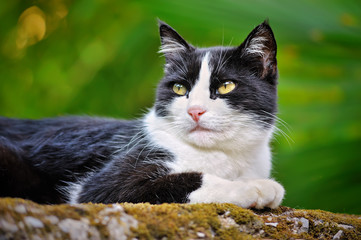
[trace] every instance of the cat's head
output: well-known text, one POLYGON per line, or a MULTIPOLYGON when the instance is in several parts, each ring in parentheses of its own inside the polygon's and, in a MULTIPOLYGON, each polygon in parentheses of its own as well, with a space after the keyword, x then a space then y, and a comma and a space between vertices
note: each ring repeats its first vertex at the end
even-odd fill
POLYGON ((235 47, 226 47, 196 48, 183 39, 173 28, 163 22, 159 22, 161 45, 160 51, 165 57, 164 77, 159 84, 157 91, 157 99, 155 105, 155 111, 158 118, 162 118, 167 125, 167 129, 189 143, 202 147, 228 146, 227 144, 237 144, 240 140, 252 143, 263 139, 270 138, 274 122, 274 115, 277 110, 277 80, 278 76, 276 56, 276 41, 267 20, 254 29, 248 36, 243 43, 235 47))

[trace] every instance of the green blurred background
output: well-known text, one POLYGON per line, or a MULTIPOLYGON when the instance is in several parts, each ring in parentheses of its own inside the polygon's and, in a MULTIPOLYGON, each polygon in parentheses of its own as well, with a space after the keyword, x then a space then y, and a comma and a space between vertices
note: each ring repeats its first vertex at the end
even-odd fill
POLYGON ((162 74, 163 59, 157 52, 159 45, 157 18, 164 20, 175 28, 190 42, 197 46, 228 45, 239 45, 251 30, 268 17, 278 42, 279 80, 279 117, 287 123, 277 125, 286 135, 278 133, 273 144, 274 154, 274 176, 285 186, 287 193, 284 204, 291 207, 319 209, 348 213, 361 214, 361 13, 361 2, 357 0, 341 1, 331 0, 313 1, 309 0, 287 1, 255 0, 241 1, 233 0, 183 1, 157 0, 153 1, 57 0, 19 1, 0 1, 0 115, 21 118, 38 118, 74 114, 133 118, 141 116, 147 108, 152 106, 156 85, 162 74))

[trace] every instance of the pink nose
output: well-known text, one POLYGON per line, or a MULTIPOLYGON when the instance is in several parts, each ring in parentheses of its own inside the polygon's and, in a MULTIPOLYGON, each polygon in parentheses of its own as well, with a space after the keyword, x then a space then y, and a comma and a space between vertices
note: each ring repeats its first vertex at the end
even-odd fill
POLYGON ((201 115, 203 115, 206 111, 205 109, 199 106, 193 106, 188 109, 188 113, 192 118, 195 122, 198 122, 201 115))

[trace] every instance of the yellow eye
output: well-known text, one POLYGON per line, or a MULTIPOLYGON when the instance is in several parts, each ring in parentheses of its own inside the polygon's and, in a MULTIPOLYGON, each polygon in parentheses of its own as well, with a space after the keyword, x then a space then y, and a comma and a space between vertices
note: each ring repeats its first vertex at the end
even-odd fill
POLYGON ((218 87, 218 93, 224 95, 222 94, 226 94, 234 90, 236 86, 234 82, 230 81, 227 81, 223 83, 218 87))
POLYGON ((176 82, 173 86, 173 91, 177 94, 183 96, 187 93, 187 89, 184 85, 177 83, 176 82))

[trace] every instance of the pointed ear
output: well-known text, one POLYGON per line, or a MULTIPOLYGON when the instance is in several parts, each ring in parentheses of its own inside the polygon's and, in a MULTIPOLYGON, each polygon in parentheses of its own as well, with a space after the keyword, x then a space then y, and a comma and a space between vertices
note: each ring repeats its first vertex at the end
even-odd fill
POLYGON ((256 27, 248 36, 244 42, 238 47, 241 52, 241 56, 246 57, 255 64, 258 74, 260 78, 270 77, 277 78, 277 61, 276 59, 277 47, 273 32, 266 19, 266 21, 256 27))
POLYGON ((163 53, 165 55, 166 59, 173 56, 177 55, 182 52, 190 51, 194 49, 194 47, 189 44, 171 27, 165 23, 159 20, 158 20, 161 43, 161 46, 159 52, 159 53, 163 53))

